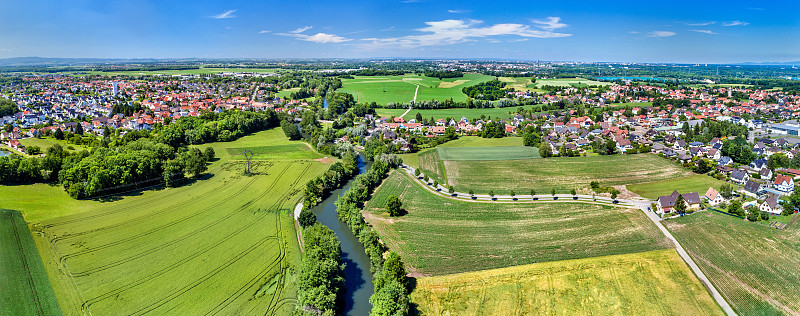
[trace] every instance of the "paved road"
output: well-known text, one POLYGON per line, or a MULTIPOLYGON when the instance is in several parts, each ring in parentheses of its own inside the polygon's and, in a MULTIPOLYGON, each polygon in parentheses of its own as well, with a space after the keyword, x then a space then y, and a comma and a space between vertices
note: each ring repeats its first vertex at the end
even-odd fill
MULTIPOLYGON (((414 175, 415 169, 402 163, 401 168, 410 175, 416 179, 419 184, 424 186, 433 193, 452 198, 456 198, 467 201, 472 200, 505 202, 517 200, 524 200, 536 198, 542 202, 566 202, 575 201, 587 203, 613 203, 614 201, 607 197, 598 197, 587 195, 569 195, 565 194, 547 195, 518 195, 514 196, 506 195, 495 195, 493 198, 488 195, 481 195, 477 194, 471 199, 469 194, 460 192, 447 193, 447 188, 441 185, 434 188, 432 182, 427 183, 414 175)), ((727 315, 736 315, 736 313, 728 303, 717 290, 706 276, 671 233, 662 225, 660 217, 650 210, 652 201, 646 200, 633 200, 617 199, 617 206, 634 207, 642 210, 645 214, 662 232, 675 246, 678 253, 708 290, 712 296, 727 315)))

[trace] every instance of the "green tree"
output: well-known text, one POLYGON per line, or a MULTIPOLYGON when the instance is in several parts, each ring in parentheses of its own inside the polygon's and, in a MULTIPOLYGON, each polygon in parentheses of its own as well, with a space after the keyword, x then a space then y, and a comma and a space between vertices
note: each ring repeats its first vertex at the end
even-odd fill
POLYGON ((495 195, 493 190, 490 190, 489 193, 490 197, 492 197, 493 199, 494 195, 495 195))
POLYGON ((215 157, 215 152, 213 148, 211 147, 206 147, 204 154, 207 161, 212 161, 215 157))
POLYGON ((424 175, 423 179, 425 183, 428 183, 429 179, 430 178, 426 175, 428 174, 424 175))
POLYGON ((615 191, 614 190, 611 194, 611 196, 612 200, 616 200, 618 195, 619 194, 615 191))
POLYGON ((317 220, 316 216, 315 215, 311 210, 304 208, 301 212, 298 218, 298 221, 301 226, 301 227, 306 228, 312 226, 317 220))
POLYGON ((536 191, 533 189, 531 189, 530 192, 530 194, 532 197, 536 195, 536 191))
POLYGON ((539 153, 542 158, 547 158, 552 156, 552 150, 550 145, 545 141, 542 141, 539 148, 539 153))
POLYGON ((281 127, 286 137, 291 140, 296 140, 301 138, 301 135, 299 130, 297 126, 294 124, 290 122, 284 120, 282 121, 281 122, 281 127))
POLYGON ((712 165, 705 159, 700 159, 697 163, 694 169, 694 172, 700 174, 704 174, 712 170, 712 165))
POLYGON ((739 200, 734 200, 728 205, 727 212, 734 215, 742 217, 744 217, 744 211, 742 208, 742 204, 739 200))
POLYGON ((593 189, 599 189, 600 187, 600 185, 598 181, 594 181, 590 182, 590 187, 593 189))
POLYGON ((760 220, 760 216, 759 212, 755 209, 751 207, 751 208, 748 209, 746 219, 751 222, 756 222, 760 220))
POLYGON ((452 194, 455 192, 454 189, 455 188, 451 185, 449 185, 448 188, 449 193, 452 194))
POLYGON ((59 128, 57 129, 56 129, 53 135, 55 139, 59 140, 63 140, 64 139, 64 135, 63 131, 59 128))
POLYGON ((474 196, 475 193, 474 192, 471 188, 468 193, 470 196, 474 196))
POLYGON ((417 178, 420 174, 420 170, 419 169, 415 169, 414 173, 416 177, 417 175, 417 178))
POLYGON ((393 195, 392 195, 387 198, 386 207, 386 209, 390 216, 400 216, 402 212, 401 207, 402 209, 402 203, 398 197, 393 195))
POLYGON ((75 134, 79 135, 83 135, 84 131, 81 122, 77 122, 77 124, 75 128, 75 134))
POLYGON ((575 188, 571 189, 571 195, 575 196, 576 194, 577 196, 577 193, 575 189, 573 189, 575 188))
POLYGON ((731 197, 734 190, 734 186, 733 185, 728 183, 724 183, 724 184, 720 186, 720 195, 721 193, 723 197, 727 198, 731 197))
POLYGON ((551 195, 554 196, 556 195, 556 191, 553 187, 551 190, 551 195))
POLYGON ((679 214, 685 214, 687 206, 685 200, 682 195, 678 195, 678 197, 676 200, 674 207, 675 211, 679 214))
POLYGON ((41 152, 41 148, 37 146, 28 146, 24 149, 26 149, 26 153, 30 155, 39 155, 41 152))

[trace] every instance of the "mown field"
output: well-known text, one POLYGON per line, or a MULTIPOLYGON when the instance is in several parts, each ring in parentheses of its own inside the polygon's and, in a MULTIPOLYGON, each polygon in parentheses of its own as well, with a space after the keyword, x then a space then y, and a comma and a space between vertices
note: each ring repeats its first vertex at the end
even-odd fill
POLYGON ((717 191, 726 182, 718 180, 706 175, 695 174, 685 177, 652 182, 631 184, 627 186, 627 189, 648 199, 656 199, 660 196, 669 195, 675 190, 683 193, 694 192, 698 192, 701 196, 705 194, 709 187, 714 187, 717 191))
POLYGON ((480 161, 503 160, 520 160, 541 158, 538 152, 538 148, 523 146, 504 146, 500 147, 437 147, 437 153, 441 161, 480 161))
POLYGON ((419 86, 416 100, 443 100, 451 98, 455 101, 464 101, 468 98, 462 92, 462 88, 491 80, 496 77, 479 74, 466 74, 462 77, 441 79, 421 76, 414 74, 409 74, 401 76, 354 76, 354 79, 342 79, 342 88, 336 91, 350 93, 357 97, 357 101, 362 103, 375 102, 382 105, 392 102, 397 103, 409 103, 414 97, 415 89, 419 86))
POLYGON ((3 287, 0 291, 0 315, 61 315, 60 308, 35 244, 26 223, 18 211, 0 209, 0 283, 3 287))
POLYGON ((286 146, 306 146, 300 142, 289 143, 277 129, 246 136, 234 142, 218 143, 197 146, 215 148, 218 159, 209 166, 208 176, 176 188, 160 188, 96 200, 71 200, 60 187, 41 185, 3 187, 0 202, 7 200, 23 211, 32 224, 33 235, 63 311, 66 315, 89 314, 256 314, 279 315, 289 314, 294 309, 299 248, 291 211, 299 200, 306 182, 325 171, 329 166, 310 157, 296 159, 286 146), (230 154, 228 148, 259 148, 263 159, 252 162, 253 176, 243 175, 243 161, 230 154), (25 201, 17 201, 5 191, 8 187, 18 194, 27 194, 25 201))
POLYGON ((43 153, 50 147, 55 146, 53 145, 58 144, 65 149, 71 151, 79 151, 87 148, 86 146, 78 145, 71 144, 64 140, 58 140, 52 137, 45 137, 43 138, 29 138, 21 139, 20 143, 25 146, 36 146, 40 147, 43 153))
POLYGON ((641 211, 594 204, 564 202, 504 203, 484 203, 453 200, 433 194, 414 182, 407 174, 395 171, 377 190, 365 207, 365 215, 369 223, 374 226, 391 250, 398 252, 406 263, 409 270, 419 275, 441 275, 541 262, 640 252, 672 247, 656 227, 641 211), (400 197, 407 214, 397 218, 390 218, 384 209, 386 200, 391 194, 400 197))
MULTIPOLYGON (((240 160, 245 159, 242 151, 247 150, 252 151, 254 160, 285 160, 308 159, 319 159, 325 156, 313 150, 307 143, 299 141, 289 141, 281 130, 277 128, 257 133, 251 137, 246 137, 236 141, 235 147, 223 143, 212 145, 218 148, 225 150, 231 157, 231 159, 240 160)), ((205 147, 200 144, 199 148, 205 147)))
POLYGON ((435 156, 427 157, 431 162, 423 165, 423 155, 420 156, 420 166, 423 172, 427 170, 423 166, 431 168, 438 159, 445 168, 438 171, 457 191, 464 192, 473 190, 477 193, 485 193, 492 189, 499 194, 511 190, 528 193, 532 188, 540 193, 549 193, 552 188, 559 193, 567 193, 572 189, 588 188, 591 181, 599 181, 601 186, 626 185, 639 183, 681 178, 692 173, 660 157, 650 154, 632 155, 594 156, 583 157, 518 160, 474 161, 442 161, 435 156))
POLYGON ((423 315, 724 315, 703 286, 673 249, 629 254, 541 263, 437 277, 418 278, 415 290, 411 293, 411 300, 423 315))
POLYGON ((714 212, 702 212, 691 215, 665 221, 665 225, 691 256, 725 298, 740 315, 757 315, 800 314, 800 300, 796 299, 800 288, 800 232, 796 223, 785 230, 778 230, 714 212))
POLYGON ((460 147, 490 147, 513 146, 523 146, 522 137, 485 138, 474 136, 462 136, 457 139, 440 145, 435 148, 428 148, 416 153, 398 155, 403 159, 404 163, 415 168, 415 169, 419 168, 419 156, 429 151, 435 151, 439 148, 460 147))

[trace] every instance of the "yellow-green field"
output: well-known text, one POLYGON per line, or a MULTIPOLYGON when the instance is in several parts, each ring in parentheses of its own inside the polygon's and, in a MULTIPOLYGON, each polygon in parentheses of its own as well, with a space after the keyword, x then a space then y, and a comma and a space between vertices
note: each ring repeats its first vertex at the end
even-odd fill
POLYGON ((294 309, 299 250, 297 234, 291 212, 300 198, 306 182, 327 170, 328 164, 318 161, 319 154, 305 153, 301 159, 284 149, 294 146, 306 147, 303 143, 287 141, 278 128, 246 136, 236 141, 197 146, 215 148, 218 159, 209 166, 208 176, 177 188, 163 188, 94 200, 72 200, 58 187, 39 185, 1 187, 0 201, 24 212, 61 308, 65 315, 154 314, 253 314, 280 315, 289 314, 294 309), (230 153, 228 148, 259 148, 262 159, 252 163, 253 176, 243 175, 243 161, 230 153))
POLYGON ((542 263, 436 277, 419 278, 410 299, 423 315, 723 315, 722 311, 673 249, 639 253, 542 263))
POLYGON ((606 86, 615 85, 614 83, 608 82, 602 82, 589 79, 579 78, 559 78, 557 79, 537 79, 535 83, 527 87, 531 87, 540 88, 544 86, 569 87, 584 88, 590 86, 606 86))
POLYGON ((681 193, 698 192, 701 196, 705 194, 709 187, 714 187, 717 191, 725 182, 706 175, 695 174, 684 177, 659 181, 632 184, 627 186, 627 189, 643 197, 650 199, 656 199, 660 196, 668 195, 676 190, 681 193))
POLYGON ((401 76, 354 76, 354 79, 342 79, 342 88, 336 92, 344 92, 353 94, 359 102, 364 103, 375 102, 382 105, 389 103, 407 103, 414 99, 415 90, 417 92, 417 101, 426 100, 443 100, 451 98, 455 101, 465 101, 468 97, 462 92, 462 88, 491 80, 496 77, 479 74, 466 74, 462 77, 441 79, 422 76, 414 74, 408 74, 401 76))

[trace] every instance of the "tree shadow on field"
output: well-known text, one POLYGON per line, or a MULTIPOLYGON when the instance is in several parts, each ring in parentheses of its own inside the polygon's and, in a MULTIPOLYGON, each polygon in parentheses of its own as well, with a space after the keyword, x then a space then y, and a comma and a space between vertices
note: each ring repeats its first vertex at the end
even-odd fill
MULTIPOLYGON (((418 308, 418 304, 411 302, 409 297, 408 309, 409 307, 408 314, 408 315, 412 316, 416 316, 420 315, 420 312, 418 308)), ((409 296, 414 291, 417 285, 417 279, 413 277, 408 277, 407 276, 406 281, 408 285, 408 290, 409 296)))
MULTIPOLYGON (((150 186, 135 188, 133 188, 127 191, 118 192, 89 198, 91 200, 103 203, 120 201, 129 197, 141 196, 146 191, 160 191, 166 188, 163 182, 159 182, 150 186)), ((198 176, 185 178, 175 185, 174 188, 181 187, 191 186, 200 181, 204 181, 212 178, 215 174, 211 173, 205 173, 198 176)))

